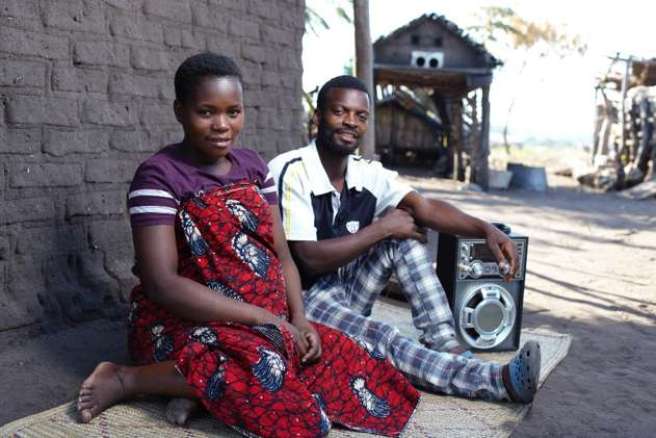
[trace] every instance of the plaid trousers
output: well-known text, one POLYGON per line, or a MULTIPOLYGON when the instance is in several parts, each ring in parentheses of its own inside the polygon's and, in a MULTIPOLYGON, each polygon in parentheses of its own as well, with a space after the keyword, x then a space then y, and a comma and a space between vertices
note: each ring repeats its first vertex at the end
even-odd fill
POLYGON ((494 400, 509 399, 501 379, 501 365, 438 351, 455 343, 454 320, 443 289, 435 273, 424 245, 412 239, 403 240, 387 239, 380 242, 363 255, 334 273, 320 277, 304 294, 306 313, 309 319, 338 329, 356 340, 374 355, 387 358, 415 384, 435 392, 494 400), (396 275, 412 309, 413 323, 421 332, 420 342, 401 335, 395 326, 369 318, 373 305, 388 281, 392 273, 396 275))

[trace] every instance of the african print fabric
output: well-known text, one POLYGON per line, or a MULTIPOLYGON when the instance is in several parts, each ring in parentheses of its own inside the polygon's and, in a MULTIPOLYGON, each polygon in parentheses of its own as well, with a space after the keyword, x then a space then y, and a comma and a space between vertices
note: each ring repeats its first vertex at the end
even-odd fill
MULTIPOLYGON (((334 329, 314 323, 321 338, 323 353, 319 361, 309 365, 301 364, 291 333, 283 326, 272 325, 252 326, 224 322, 196 323, 180 319, 147 298, 140 285, 132 291, 129 340, 130 352, 136 362, 142 364, 173 360, 209 412, 227 425, 249 436, 283 437, 325 436, 333 423, 357 430, 396 437, 402 431, 415 409, 420 395, 398 370, 383 358, 367 353, 361 346, 334 329)), ((221 188, 181 202, 176 223, 180 275, 202 283, 217 293, 264 308, 281 318, 288 319, 286 291, 282 268, 274 252, 270 207, 255 184, 243 183, 221 188)))

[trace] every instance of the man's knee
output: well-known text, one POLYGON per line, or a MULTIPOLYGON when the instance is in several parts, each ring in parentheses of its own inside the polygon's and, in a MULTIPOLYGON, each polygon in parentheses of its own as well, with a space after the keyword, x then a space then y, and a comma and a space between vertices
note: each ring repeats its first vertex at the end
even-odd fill
POLYGON ((389 253, 391 259, 398 262, 409 257, 416 260, 424 259, 428 261, 430 256, 427 245, 415 239, 411 239, 387 239, 381 242, 385 245, 385 250, 389 253))

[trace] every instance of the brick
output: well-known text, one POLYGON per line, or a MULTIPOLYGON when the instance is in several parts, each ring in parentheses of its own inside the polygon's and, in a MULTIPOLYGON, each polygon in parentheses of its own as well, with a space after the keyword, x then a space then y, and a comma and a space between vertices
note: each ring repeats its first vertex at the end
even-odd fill
POLYGON ((238 42, 231 38, 216 38, 212 36, 208 36, 207 41, 207 46, 208 50, 219 54, 232 57, 237 58, 240 52, 240 46, 238 42))
POLYGON ((258 23, 251 21, 244 20, 236 18, 231 18, 229 22, 229 35, 236 37, 243 38, 249 38, 253 40, 260 40, 260 27, 258 23))
POLYGON ((281 74, 281 83, 283 88, 296 90, 299 94, 302 94, 302 82, 301 78, 292 74, 281 74))
POLYGON ((0 86, 23 87, 38 87, 42 88, 45 86, 46 72, 46 67, 43 63, 24 61, 3 60, 0 64, 0 86))
POLYGON ((108 75, 107 71, 78 68, 62 67, 54 67, 52 78, 53 89, 57 91, 87 92, 102 93, 107 93, 108 75))
POLYGON ((200 32, 193 32, 189 30, 183 29, 181 33, 181 43, 182 47, 195 49, 200 50, 205 50, 206 45, 205 38, 204 34, 200 32))
POLYGON ((245 110, 246 124, 246 128, 252 129, 255 130, 258 122, 257 123, 258 117, 258 111, 256 108, 252 107, 246 107, 245 110))
MULTIPOLYGON (((243 77, 242 81, 245 89, 250 91, 255 90, 260 88, 262 81, 262 75, 263 73, 262 68, 259 64, 255 64, 246 62, 242 62, 241 69, 243 77)), ((248 104, 254 104, 254 102, 247 101, 248 104)))
POLYGON ((139 40, 157 43, 161 43, 169 30, 164 33, 161 25, 147 20, 141 16, 136 16, 132 14, 125 14, 121 13, 114 16, 110 22, 110 31, 112 35, 125 38, 131 40, 139 40))
POLYGON ((0 260, 7 260, 11 251, 10 244, 11 244, 10 240, 8 236, 0 236, 0 260))
POLYGON ((109 91, 111 95, 116 95, 120 96, 125 95, 132 96, 157 98, 160 95, 161 79, 157 79, 150 77, 138 76, 126 73, 116 73, 111 76, 109 83, 109 91))
POLYGON ((67 218, 78 216, 105 215, 120 214, 125 214, 126 210, 126 190, 114 191, 85 193, 72 196, 67 199, 66 206, 66 214, 67 218))
POLYGON ((224 12, 227 10, 243 13, 247 11, 247 1, 221 0, 208 0, 208 4, 211 9, 216 9, 224 12))
POLYGON ((86 164, 85 178, 85 182, 100 183, 130 182, 139 163, 134 160, 126 160, 106 158, 88 160, 86 164))
POLYGON ((259 129, 266 130, 272 126, 273 110, 268 108, 260 108, 258 112, 258 117, 256 121, 256 128, 259 129))
POLYGON ((34 19, 39 19, 39 6, 37 0, 0 0, 0 16, 16 18, 17 17, 28 17, 34 19))
POLYGON ((70 254, 66 257, 52 256, 45 260, 43 264, 48 295, 55 299, 45 303, 46 311, 61 313, 62 318, 71 321, 76 322, 105 317, 112 311, 116 300, 113 296, 118 284, 106 272, 104 266, 104 255, 100 252, 84 251, 76 254, 70 254), (54 308, 49 310, 49 306, 54 308))
POLYGON ((210 8, 206 4, 198 2, 192 2, 192 21, 195 27, 197 26, 224 31, 227 26, 227 19, 228 15, 225 9, 210 8))
POLYGON ((55 210, 53 198, 28 198, 26 199, 20 199, 3 201, 3 206, 4 214, 3 218, 4 222, 8 224, 20 222, 43 220, 52 220, 55 216, 55 210))
POLYGON ((145 104, 142 108, 140 121, 144 126, 159 129, 172 126, 177 126, 178 123, 175 117, 173 109, 171 105, 153 104, 145 104))
POLYGON ((302 4, 300 7, 296 6, 291 6, 286 8, 284 13, 280 15, 280 27, 293 30, 295 29, 297 34, 303 35, 305 31, 305 9, 302 4))
POLYGON ((125 127, 130 126, 136 123, 136 111, 131 103, 117 103, 94 99, 85 99, 83 106, 83 121, 86 123, 109 126, 114 126, 125 127))
MULTIPOLYGON (((128 222, 125 218, 120 220, 112 220, 94 221, 89 226, 89 243, 92 249, 99 249, 103 251, 111 251, 122 250, 126 247, 131 253, 132 245, 132 237, 130 227, 128 222)), ((132 258, 129 259, 130 264, 134 263, 132 258)))
POLYGON ((282 75, 276 72, 268 71, 262 71, 262 79, 261 83, 265 86, 272 86, 277 87, 281 85, 282 79, 282 75))
POLYGON ((279 21, 280 11, 281 8, 277 5, 272 5, 271 1, 263 0, 249 0, 247 10, 250 16, 256 16, 267 19, 273 22, 279 21))
POLYGON ((10 27, 40 31, 43 26, 40 15, 38 0, 0 0, 0 26, 8 26, 10 27))
POLYGON ((263 42, 286 46, 293 46, 295 42, 296 33, 293 33, 288 30, 273 26, 264 24, 261 26, 262 38, 263 42))
POLYGON ((0 26, 0 52, 8 53, 18 55, 36 56, 51 59, 65 59, 69 57, 69 43, 68 38, 59 36, 47 35, 35 32, 11 28, 4 26, 0 26))
POLYGON ((155 142, 150 139, 146 131, 128 130, 113 130, 110 142, 110 148, 123 152, 153 152, 159 149, 160 145, 158 142, 155 142))
POLYGON ((63 156, 76 153, 99 153, 108 149, 110 132, 102 130, 68 130, 46 129, 44 137, 43 151, 51 155, 58 156, 63 156))
POLYGON ((104 3, 111 7, 124 10, 131 11, 136 11, 141 7, 140 2, 133 0, 104 0, 104 3))
POLYGON ((22 163, 13 165, 9 170, 9 185, 14 188, 35 187, 67 187, 76 186, 82 183, 82 168, 80 164, 76 163, 22 163))
MULTIPOLYGON (((134 252, 131 245, 130 246, 121 248, 106 258, 105 263, 105 268, 110 276, 114 279, 118 281, 118 292, 121 296, 121 301, 126 302, 128 301, 130 291, 137 285, 138 280, 132 273, 132 268, 134 265, 134 252)), ((129 228, 127 224, 125 228, 129 228)))
POLYGON ((261 62, 266 56, 268 49, 260 45, 252 44, 244 44, 241 48, 241 54, 243 59, 257 63, 261 62))
POLYGON ((265 98, 259 87, 257 88, 244 88, 244 102, 248 103, 248 105, 256 106, 260 107, 263 106, 263 102, 265 101, 265 98))
POLYGON ((142 48, 132 47, 131 52, 131 64, 133 68, 152 71, 168 71, 171 67, 171 62, 168 51, 160 50, 155 50, 151 48, 142 48))
POLYGON ((301 71, 302 67, 301 54, 294 49, 290 48, 286 48, 279 51, 278 64, 281 70, 294 71, 301 71))
POLYGON ((173 130, 165 130, 162 134, 160 138, 160 145, 167 145, 175 143, 179 143, 183 138, 183 133, 181 128, 173 130))
POLYGON ((105 33, 105 16, 101 2, 93 1, 71 0, 58 0, 55 2, 50 1, 44 3, 44 12, 43 14, 45 25, 49 27, 71 31, 81 31, 88 32, 105 33))
POLYGON ((164 34, 164 42, 166 46, 173 47, 182 47, 182 33, 181 29, 171 28, 170 26, 164 34))
POLYGON ((20 237, 17 241, 16 251, 18 255, 23 255, 28 256, 31 254, 50 255, 67 253, 81 251, 88 247, 86 236, 84 228, 81 224, 71 225, 64 225, 54 226, 54 224, 47 224, 49 226, 28 228, 21 231, 20 237))
POLYGON ((18 128, 10 129, 12 128, 4 130, 0 129, 0 153, 25 154, 33 154, 38 153, 41 149, 41 130, 38 128, 18 128))
POLYGON ((189 2, 186 0, 146 0, 144 4, 144 12, 149 15, 165 18, 172 21, 186 23, 191 23, 191 10, 189 6, 189 2))
POLYGON ((74 64, 79 65, 96 65, 122 67, 129 67, 130 63, 130 56, 128 46, 105 42, 99 42, 79 41, 75 44, 73 56, 74 64))
POLYGON ((16 95, 9 98, 7 102, 7 119, 9 123, 22 124, 31 124, 38 125, 45 124, 76 127, 80 123, 78 111, 78 104, 76 100, 66 98, 16 95))
POLYGON ((42 317, 43 310, 39 303, 36 291, 43 291, 45 286, 41 269, 41 264, 29 257, 18 257, 6 263, 6 280, 7 288, 0 305, 0 330, 6 330, 34 323, 42 317))

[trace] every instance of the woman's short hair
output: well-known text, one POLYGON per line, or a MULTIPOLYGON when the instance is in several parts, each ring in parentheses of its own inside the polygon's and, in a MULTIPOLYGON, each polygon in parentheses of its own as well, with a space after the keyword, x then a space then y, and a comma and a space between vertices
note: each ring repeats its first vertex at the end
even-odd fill
POLYGON ((202 80, 208 77, 235 77, 241 81, 241 72, 237 64, 232 58, 210 52, 204 52, 192 56, 183 61, 178 68, 176 72, 174 82, 176 99, 180 102, 186 102, 190 97, 194 90, 202 80))

